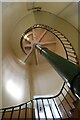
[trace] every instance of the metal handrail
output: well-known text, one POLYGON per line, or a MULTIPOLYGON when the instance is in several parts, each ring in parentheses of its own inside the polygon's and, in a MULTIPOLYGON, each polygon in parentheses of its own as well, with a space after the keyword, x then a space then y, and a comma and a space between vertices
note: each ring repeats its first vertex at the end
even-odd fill
POLYGON ((0 110, 11 109, 12 108, 16 108, 20 106, 22 106, 31 102, 32 101, 40 99, 51 99, 56 97, 60 95, 61 94, 65 84, 65 81, 61 88, 60 92, 56 95, 51 97, 43 97, 35 98, 31 100, 21 104, 14 106, 9 107, 5 107, 1 109, 0 110))

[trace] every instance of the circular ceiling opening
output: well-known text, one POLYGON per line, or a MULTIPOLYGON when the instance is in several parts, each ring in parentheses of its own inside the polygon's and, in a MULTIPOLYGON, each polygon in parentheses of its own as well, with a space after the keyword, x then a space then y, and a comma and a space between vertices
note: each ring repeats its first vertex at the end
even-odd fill
POLYGON ((25 62, 32 65, 33 64, 37 64, 35 65, 41 64, 47 62, 43 56, 42 56, 37 52, 39 51, 35 48, 35 44, 38 44, 42 47, 46 47, 53 52, 55 52, 60 55, 64 57, 65 57, 65 52, 63 47, 61 43, 57 37, 48 29, 47 30, 45 26, 43 29, 43 26, 37 25, 36 27, 34 26, 25 31, 21 38, 20 43, 21 48, 23 52, 24 52, 26 56, 24 62, 25 62))

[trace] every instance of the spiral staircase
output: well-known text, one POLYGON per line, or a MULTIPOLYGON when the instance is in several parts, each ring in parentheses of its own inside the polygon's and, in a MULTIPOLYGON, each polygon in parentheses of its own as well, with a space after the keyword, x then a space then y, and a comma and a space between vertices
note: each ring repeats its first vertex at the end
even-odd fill
MULTIPOLYGON (((64 82, 64 83, 61 88, 61 89, 58 94, 54 96, 44 97, 37 97, 25 103, 19 104, 21 105, 13 106, 9 107, 0 109, 0 113, 2 116, 1 120, 2 119, 3 120, 7 118, 11 120, 15 118, 16 119, 25 119, 25 120, 30 118, 31 119, 39 119, 44 118, 45 120, 49 119, 53 119, 54 120, 58 118, 60 119, 71 118, 73 119, 74 118, 80 119, 80 101, 72 92, 68 84, 64 82)), ((79 64, 77 56, 75 51, 72 45, 68 39, 60 32, 57 30, 45 25, 41 24, 36 24, 34 25, 25 31, 21 38, 20 43, 21 48, 24 53, 26 54, 26 58, 25 58, 24 62, 29 62, 28 60, 33 51, 34 51, 35 56, 33 64, 37 63, 35 64, 37 65, 39 61, 37 55, 38 53, 39 52, 34 49, 34 44, 40 44, 42 46, 47 46, 47 47, 52 44, 55 44, 55 41, 47 41, 41 42, 43 37, 47 34, 47 31, 51 32, 59 41, 63 47, 66 54, 66 59, 75 64, 79 64), (37 40, 32 41, 32 40, 33 39, 29 40, 29 37, 30 39, 32 34, 34 40, 35 38, 35 31, 38 29, 43 29, 43 32, 39 39, 37 40)), ((28 64, 31 64, 32 60, 31 62, 28 64)))

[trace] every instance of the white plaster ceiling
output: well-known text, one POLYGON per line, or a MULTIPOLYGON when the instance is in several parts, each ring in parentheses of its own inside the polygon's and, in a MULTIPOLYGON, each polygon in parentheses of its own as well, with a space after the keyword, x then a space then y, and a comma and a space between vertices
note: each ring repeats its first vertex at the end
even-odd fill
POLYGON ((38 2, 33 2, 35 3, 30 4, 32 3, 28 3, 27 6, 28 9, 31 9, 31 7, 41 7, 42 10, 48 11, 63 19, 70 23, 71 24, 78 29, 78 2, 45 2, 47 3, 43 2, 42 3, 38 2))
POLYGON ((65 20, 71 24, 78 29, 78 2, 26 2, 26 3, 24 2, 21 6, 21 3, 20 5, 18 1, 18 6, 16 2, 7 3, 9 2, 5 3, 4 1, 3 5, 4 4, 3 8, 4 10, 2 11, 7 10, 7 8, 9 9, 9 13, 8 13, 9 15, 11 11, 11 13, 14 12, 15 12, 15 15, 22 14, 21 10, 22 11, 25 11, 26 9, 26 13, 29 13, 32 8, 37 7, 41 7, 42 10, 50 12, 61 18, 65 20), (9 7, 11 6, 13 5, 13 7, 9 7), (16 13, 15 11, 16 9, 16 13))

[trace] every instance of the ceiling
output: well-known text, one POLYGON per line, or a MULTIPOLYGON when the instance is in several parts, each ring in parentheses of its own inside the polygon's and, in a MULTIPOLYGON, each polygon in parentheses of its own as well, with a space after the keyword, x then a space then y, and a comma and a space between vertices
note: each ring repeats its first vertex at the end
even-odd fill
POLYGON ((9 12, 8 13, 9 15, 12 10, 13 12, 11 13, 15 12, 15 15, 18 11, 18 14, 17 15, 21 13, 22 13, 21 11, 27 10, 26 11, 26 13, 29 13, 32 9, 33 8, 40 7, 41 9, 41 10, 50 12, 61 18, 65 20, 71 24, 78 29, 78 2, 23 2, 23 4, 18 5, 16 4, 21 2, 16 2, 18 3, 14 2, 9 3, 7 2, 3 2, 4 6, 3 4, 3 12, 9 8, 9 12), (16 12, 14 11, 16 10, 17 10, 16 12), (15 8, 15 10, 13 9, 15 8), (20 13, 19 12, 20 10, 20 13))
MULTIPOLYGON (((32 10, 41 9, 43 11, 47 11, 56 15, 56 16, 61 18, 73 25, 77 30, 78 28, 78 3, 76 2, 22 2, 24 3, 17 2, 19 3, 13 2, 4 2, 2 7, 3 15, 2 13, 3 17, 3 26, 4 36, 2 37, 5 37, 3 42, 5 43, 6 43, 6 44, 4 44, 6 49, 6 45, 7 47, 6 39, 10 39, 9 38, 11 34, 9 34, 13 31, 14 27, 19 20, 23 18, 25 15, 26 12, 27 14, 31 12, 32 10)), ((14 50, 15 48, 17 52, 18 51, 18 47, 16 48, 14 46, 14 50)), ((21 56, 21 52, 18 53, 18 54, 20 53, 21 56)), ((15 44, 13 45, 15 46, 15 44)), ((5 48, 5 52, 6 50, 5 48)), ((31 20, 32 22, 32 19, 31 20)), ((17 34, 16 35, 17 37, 17 34)))
POLYGON ((65 20, 71 24, 78 29, 78 2, 35 2, 31 3, 27 3, 27 10, 31 10, 33 8, 38 7, 42 7, 40 8, 44 11, 47 11, 52 13, 61 18, 65 20))
POLYGON ((24 62, 25 62, 31 65, 35 65, 42 64, 47 62, 44 58, 44 57, 39 54, 39 52, 35 47, 36 43, 37 44, 42 47, 46 47, 50 50, 61 56, 65 57, 66 55, 64 48, 63 48, 61 43, 56 36, 49 31, 45 29, 41 28, 33 28, 33 29, 24 35, 24 37, 22 37, 21 42, 21 47, 23 51, 26 55, 25 60, 24 58, 24 62))

